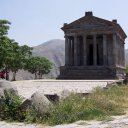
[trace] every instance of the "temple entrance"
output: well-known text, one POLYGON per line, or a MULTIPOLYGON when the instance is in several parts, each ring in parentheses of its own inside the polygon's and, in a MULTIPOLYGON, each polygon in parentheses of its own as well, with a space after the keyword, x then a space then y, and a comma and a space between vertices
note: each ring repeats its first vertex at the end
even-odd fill
POLYGON ((93 44, 89 44, 89 54, 88 59, 89 57, 89 65, 93 65, 93 44))
MULTIPOLYGON (((96 41, 97 42, 96 49, 97 53, 96 51, 96 57, 97 57, 96 61, 96 65, 98 66, 102 66, 103 64, 103 36, 99 36, 101 35, 97 36, 96 41)), ((88 36, 87 44, 88 42, 87 49, 87 62, 88 66, 90 66, 94 65, 94 48, 93 37, 92 36, 88 36)))
POLYGON ((87 64, 88 66, 92 66, 94 64, 93 59, 94 61, 93 52, 94 54, 93 41, 93 37, 92 36, 88 36, 87 39, 87 64))

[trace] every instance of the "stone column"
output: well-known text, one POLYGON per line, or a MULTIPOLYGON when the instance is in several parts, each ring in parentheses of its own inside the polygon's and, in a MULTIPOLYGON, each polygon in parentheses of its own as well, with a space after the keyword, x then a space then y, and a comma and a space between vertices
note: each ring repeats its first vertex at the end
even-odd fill
POLYGON ((93 35, 93 65, 96 66, 97 64, 97 48, 96 35, 93 35))
POLYGON ((120 57, 118 61, 120 62, 120 66, 125 66, 125 62, 124 64, 125 60, 125 54, 124 47, 124 43, 119 37, 119 45, 120 57))
POLYGON ((70 46, 71 44, 70 53, 70 58, 71 62, 70 64, 72 67, 74 62, 73 61, 73 55, 74 57, 73 53, 74 55, 73 50, 73 37, 71 37, 70 40, 70 46))
POLYGON ((83 35, 83 60, 84 58, 83 63, 84 61, 84 66, 88 65, 87 64, 87 48, 86 35, 83 35))
POLYGON ((118 65, 122 65, 122 58, 123 60, 121 53, 122 55, 121 51, 122 53, 122 47, 120 37, 118 36, 116 40, 117 40, 116 45, 117 52, 116 50, 117 57, 117 63, 118 65))
POLYGON ((65 66, 68 66, 69 64, 69 47, 68 36, 65 36, 65 66))
POLYGON ((116 65, 117 63, 117 54, 116 50, 118 50, 116 48, 117 38, 116 34, 113 34, 113 64, 116 65))
POLYGON ((78 64, 78 57, 77 44, 77 36, 74 36, 74 66, 77 66, 78 64))
MULTIPOLYGON (((125 67, 125 48, 124 48, 124 44, 123 44, 123 66, 125 67)), ((124 43, 124 42, 123 42, 124 43)))
POLYGON ((117 53, 119 57, 118 58, 118 65, 123 66, 124 57, 123 54, 123 43, 120 37, 118 35, 118 40, 117 44, 118 42, 117 46, 118 45, 117 49, 117 53))
MULTIPOLYGON (((121 50, 120 48, 121 58, 121 64, 119 65, 123 66, 123 48, 122 43, 121 46, 121 50)), ((121 43, 123 42, 119 42, 121 43)))
POLYGON ((123 41, 120 43, 124 43, 122 45, 122 57, 123 55, 122 59, 123 58, 122 66, 126 67, 125 66, 125 53, 124 42, 123 41))
POLYGON ((71 67, 71 54, 72 56, 71 51, 71 37, 69 37, 69 64, 71 67))
POLYGON ((105 35, 103 35, 103 65, 107 65, 107 36, 105 35))

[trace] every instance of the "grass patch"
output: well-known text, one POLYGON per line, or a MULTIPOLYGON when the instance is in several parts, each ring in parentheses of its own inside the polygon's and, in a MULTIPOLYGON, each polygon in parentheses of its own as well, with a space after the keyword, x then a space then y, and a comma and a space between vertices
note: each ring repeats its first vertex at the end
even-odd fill
POLYGON ((125 110, 127 110, 128 106, 128 86, 118 86, 114 87, 104 90, 100 88, 96 88, 92 94, 87 97, 84 97, 84 98, 80 95, 73 94, 68 97, 60 102, 54 105, 54 106, 49 113, 49 116, 46 122, 52 125, 68 123, 71 123, 80 120, 94 120, 92 119, 101 120, 110 120, 111 118, 110 116, 120 115, 125 114, 125 110))

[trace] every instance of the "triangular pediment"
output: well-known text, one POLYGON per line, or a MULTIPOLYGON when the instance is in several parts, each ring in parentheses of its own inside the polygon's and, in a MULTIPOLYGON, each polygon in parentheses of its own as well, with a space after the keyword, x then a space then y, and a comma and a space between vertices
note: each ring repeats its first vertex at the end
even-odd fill
POLYGON ((97 32, 101 33, 99 32, 109 33, 115 31, 115 32, 120 34, 123 38, 124 40, 127 36, 121 27, 117 22, 116 20, 111 21, 96 17, 92 15, 92 11, 91 13, 89 12, 88 14, 90 15, 85 15, 85 16, 69 24, 65 23, 63 27, 61 29, 66 33, 76 33, 74 32, 78 33, 79 31, 82 32, 87 32, 85 33, 92 32, 97 32))
POLYGON ((84 17, 78 20, 73 22, 70 24, 68 24, 66 28, 71 29, 77 29, 78 28, 87 29, 98 28, 105 27, 109 26, 107 27, 114 26, 114 23, 111 22, 103 19, 98 18, 93 16, 94 17, 84 17))

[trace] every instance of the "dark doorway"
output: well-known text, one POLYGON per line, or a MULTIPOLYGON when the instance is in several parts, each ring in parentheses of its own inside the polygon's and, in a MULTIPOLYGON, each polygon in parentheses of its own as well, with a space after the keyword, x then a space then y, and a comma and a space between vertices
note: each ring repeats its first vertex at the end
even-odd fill
POLYGON ((88 56, 89 60, 89 65, 93 65, 93 44, 89 44, 89 58, 88 56))

